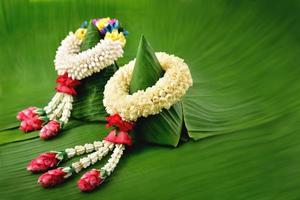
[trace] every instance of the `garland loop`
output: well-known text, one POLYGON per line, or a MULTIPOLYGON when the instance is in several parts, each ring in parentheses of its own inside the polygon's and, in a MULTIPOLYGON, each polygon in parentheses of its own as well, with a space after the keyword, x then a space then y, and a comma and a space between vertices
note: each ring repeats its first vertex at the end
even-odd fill
POLYGON ((54 62, 55 64, 55 68, 60 76, 66 73, 73 79, 80 80, 93 74, 94 73, 98 72, 114 63, 117 59, 123 56, 123 48, 122 43, 118 40, 114 41, 110 38, 105 39, 101 39, 96 46, 92 48, 82 52, 80 52, 80 47, 82 40, 78 39, 74 33, 70 32, 70 34, 61 42, 61 46, 58 48, 54 62))
POLYGON ((159 53, 155 53, 165 73, 163 77, 158 80, 155 85, 144 90, 140 90, 129 96, 129 87, 133 71, 135 60, 133 60, 119 69, 110 79, 105 86, 103 103, 106 108, 107 113, 111 115, 118 114, 126 121, 135 121, 140 117, 145 117, 157 114, 163 110, 161 109, 169 109, 174 104, 179 101, 181 97, 185 94, 189 87, 192 86, 192 78, 187 64, 181 58, 161 52, 159 53))

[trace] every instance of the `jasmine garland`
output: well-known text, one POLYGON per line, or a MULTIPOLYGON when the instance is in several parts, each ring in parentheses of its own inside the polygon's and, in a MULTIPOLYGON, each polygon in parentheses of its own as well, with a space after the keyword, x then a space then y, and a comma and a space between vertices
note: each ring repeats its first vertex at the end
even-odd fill
MULTIPOLYGON (((105 141, 94 141, 93 143, 89 143, 82 145, 78 145, 72 148, 68 148, 62 151, 52 151, 43 153, 36 158, 32 160, 31 161, 28 165, 27 170, 32 172, 33 173, 37 173, 46 171, 52 168, 56 167, 63 161, 69 160, 75 156, 79 156, 84 154, 93 152, 98 150, 103 147, 107 147, 112 148, 113 144, 109 142, 105 141)), ((91 154, 91 158, 93 163, 94 163, 94 158, 93 154, 91 154)))
POLYGON ((119 58, 123 56, 123 49, 126 43, 126 37, 129 33, 122 27, 117 19, 103 18, 98 19, 93 19, 89 24, 86 20, 75 33, 71 32, 69 34, 61 43, 61 45, 57 50, 54 62, 58 76, 56 81, 58 85, 55 88, 57 92, 47 106, 42 109, 33 107, 23 110, 18 114, 17 119, 21 121, 20 130, 27 132, 38 130, 40 130, 40 138, 45 139, 49 139, 54 137, 59 134, 64 125, 68 123, 73 106, 73 96, 77 95, 76 88, 80 83, 79 81, 95 73, 99 72, 103 69, 111 65, 119 58), (100 38, 96 45, 84 51, 80 52, 81 45, 88 34, 87 33, 88 26, 96 29, 96 31, 92 33, 100 38))
POLYGON ((85 51, 80 52, 80 48, 82 40, 77 38, 74 33, 70 32, 68 36, 61 42, 61 46, 58 48, 54 62, 55 64, 55 68, 60 76, 66 73, 73 79, 80 80, 93 74, 94 73, 99 72, 103 69, 112 64, 119 58, 123 56, 123 47, 122 43, 118 40, 114 41, 110 38, 105 39, 101 39, 98 44, 94 47, 85 51))
POLYGON ((135 62, 135 60, 133 60, 119 69, 110 79, 105 86, 103 103, 106 108, 107 113, 112 115, 118 113, 125 121, 135 121, 140 117, 145 117, 157 114, 163 110, 161 109, 169 109, 174 103, 178 102, 192 84, 192 78, 188 67, 184 60, 173 55, 169 55, 161 52, 162 53, 155 53, 165 73, 163 77, 158 80, 155 85, 144 90, 137 91, 137 92, 129 96, 129 86, 131 79, 135 62))
MULTIPOLYGON (((105 86, 103 103, 107 112, 110 116, 106 118, 107 122, 106 127, 112 129, 103 139, 92 144, 79 145, 62 151, 45 153, 30 162, 27 169, 33 173, 40 172, 59 166, 60 162, 67 159, 87 153, 88 155, 66 167, 60 167, 48 171, 41 175, 38 181, 43 187, 52 187, 63 182, 74 174, 96 163, 112 151, 111 157, 104 166, 98 169, 93 169, 82 176, 77 183, 78 188, 82 191, 91 191, 98 187, 106 178, 112 174, 124 152, 126 146, 131 146, 133 143, 131 132, 135 125, 135 121, 140 117, 144 117, 157 114, 164 109, 168 109, 180 100, 193 83, 189 68, 183 59, 166 53, 161 52, 156 54, 162 68, 166 72, 154 85, 143 90, 140 90, 130 95, 129 92, 129 87, 132 77, 135 60, 133 60, 119 69, 110 79, 105 86)), ((76 91, 74 88, 77 84, 76 80, 84 77, 94 72, 93 70, 100 70, 104 66, 94 54, 98 47, 101 49, 100 57, 107 58, 108 62, 119 56, 118 48, 123 47, 126 41, 123 32, 119 33, 118 25, 118 21, 107 18, 91 21, 99 29, 101 34, 105 35, 95 48, 87 50, 86 53, 79 53, 80 42, 87 32, 84 28, 78 29, 75 34, 71 33, 62 43, 62 46, 58 49, 58 54, 62 54, 66 59, 56 58, 57 69, 60 75, 57 81, 59 85, 56 89, 58 92, 42 113, 52 120, 56 120, 60 116, 60 123, 66 123, 72 107, 72 95, 76 95, 76 91), (107 44, 112 45, 111 50, 106 50, 102 42, 106 40, 107 44), (70 63, 77 59, 77 63, 70 63)), ((45 129, 45 135, 52 135, 59 127, 57 123, 50 122, 41 129, 45 129)), ((35 109, 31 109, 26 112, 25 111, 18 116, 21 120, 26 119, 30 116, 37 117, 35 109)))

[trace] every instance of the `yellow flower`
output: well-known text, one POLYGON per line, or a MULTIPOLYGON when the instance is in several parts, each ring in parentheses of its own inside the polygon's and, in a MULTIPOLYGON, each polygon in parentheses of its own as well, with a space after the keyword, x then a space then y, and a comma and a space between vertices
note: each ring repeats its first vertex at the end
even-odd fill
POLYGON ((119 34, 118 30, 114 29, 111 33, 109 32, 106 33, 105 38, 106 39, 110 39, 114 41, 118 41, 117 40, 121 42, 122 46, 124 47, 126 43, 126 40, 124 34, 122 32, 120 33, 119 34))
POLYGON ((107 18, 103 18, 97 21, 96 24, 97 28, 100 30, 101 30, 108 25, 108 23, 110 19, 108 16, 107 18))
POLYGON ((80 28, 76 30, 75 35, 77 38, 78 39, 82 40, 84 37, 87 31, 87 29, 81 28, 80 28))

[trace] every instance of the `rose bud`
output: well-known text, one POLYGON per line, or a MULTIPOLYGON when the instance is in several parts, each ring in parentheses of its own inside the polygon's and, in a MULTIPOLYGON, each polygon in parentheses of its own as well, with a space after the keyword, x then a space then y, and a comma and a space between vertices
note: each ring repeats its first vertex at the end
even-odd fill
POLYGON ((123 121, 120 127, 119 126, 120 131, 128 132, 129 131, 133 129, 134 125, 132 122, 129 122, 123 121))
POLYGON ((58 168, 56 169, 50 170, 39 177, 38 182, 42 187, 46 188, 55 186, 61 183, 66 179, 64 178, 68 173, 63 171, 63 168, 58 168))
POLYGON ((57 153, 53 153, 49 152, 48 153, 44 153, 40 155, 36 158, 34 159, 28 164, 27 169, 27 170, 32 172, 35 173, 43 172, 48 170, 49 169, 56 167, 60 160, 56 157, 57 155, 57 153))
POLYGON ((81 177, 77 183, 78 188, 82 191, 85 192, 91 191, 93 190, 100 185, 103 181, 100 176, 100 171, 95 169, 92 169, 92 170, 86 173, 81 177))
POLYGON ((77 95, 75 88, 77 86, 81 83, 77 80, 70 78, 66 72, 64 75, 62 75, 58 76, 57 80, 55 81, 59 84, 58 85, 55 89, 56 89, 56 91, 72 95, 77 95))
POLYGON ((112 126, 116 126, 117 127, 122 123, 122 119, 120 115, 119 114, 116 114, 106 117, 106 119, 108 123, 106 125, 107 129, 108 128, 112 126))
POLYGON ((26 121, 22 121, 19 129, 23 131, 24 132, 28 132, 32 131, 39 130, 42 128, 43 120, 39 119, 38 116, 33 117, 35 118, 31 118, 24 120, 26 121))
POLYGON ((55 121, 50 121, 49 123, 42 128, 39 135, 40 135, 40 138, 44 139, 48 139, 54 137, 59 133, 61 126, 59 122, 55 121))
POLYGON ((132 139, 129 134, 123 131, 120 131, 117 136, 116 141, 115 139, 115 143, 121 144, 125 144, 131 146, 132 144, 132 139))
POLYGON ((106 128, 110 128, 109 127, 113 126, 117 128, 121 131, 123 131, 127 132, 133 129, 134 124, 131 122, 124 121, 119 114, 116 114, 112 115, 108 117, 106 117, 106 119, 108 123, 106 124, 106 128))
POLYGON ((108 135, 104 138, 104 140, 115 143, 117 138, 116 134, 116 130, 111 130, 113 131, 110 131, 108 135))
POLYGON ((39 109, 35 107, 30 107, 28 108, 23 110, 17 114, 17 119, 21 121, 32 118, 37 116, 37 113, 36 115, 35 110, 39 109))

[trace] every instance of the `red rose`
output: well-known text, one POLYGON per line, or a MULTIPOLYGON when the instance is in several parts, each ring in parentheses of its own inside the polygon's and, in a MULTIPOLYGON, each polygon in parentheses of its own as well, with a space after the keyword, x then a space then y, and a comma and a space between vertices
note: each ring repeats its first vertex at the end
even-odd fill
POLYGON ((100 176, 100 171, 96 170, 97 169, 92 169, 92 170, 86 173, 81 177, 77 183, 78 188, 82 191, 85 192, 94 190, 94 189, 100 185, 103 181, 100 176))
POLYGON ((26 119, 25 121, 22 121, 19 129, 23 131, 24 132, 28 132, 32 131, 39 130, 42 128, 43 120, 39 119, 38 116, 34 116, 36 117, 26 119))
POLYGON ((37 113, 36 115, 35 110, 39 109, 35 107, 30 107, 28 108, 23 110, 17 114, 17 119, 21 121, 29 119, 37 116, 37 113))
POLYGON ((113 131, 110 131, 108 135, 104 138, 104 140, 114 143, 116 143, 117 136, 116 135, 116 130, 111 130, 113 131))
POLYGON ((132 144, 132 139, 128 133, 123 131, 121 131, 117 133, 117 131, 116 130, 112 130, 104 139, 104 140, 114 143, 121 144, 125 144, 131 146, 132 144))
POLYGON ((55 87, 56 91, 59 92, 68 94, 73 95, 77 95, 76 90, 73 88, 68 87, 63 85, 59 85, 55 87))
POLYGON ((56 169, 50 170, 39 177, 38 182, 39 184, 45 188, 52 187, 63 182, 65 178, 63 177, 68 174, 62 170, 64 168, 58 168, 56 169))
POLYGON ((123 120, 119 114, 115 114, 113 115, 112 115, 108 117, 106 117, 106 119, 108 123, 106 125, 107 129, 108 128, 112 126, 115 126, 117 128, 121 131, 123 131, 127 132, 133 129, 134 124, 131 122, 127 122, 123 120))
POLYGON ((59 133, 60 129, 60 123, 56 121, 51 121, 41 129, 40 134, 40 138, 44 139, 48 139, 53 137, 57 135, 59 133))
POLYGON ((134 124, 130 122, 123 121, 122 125, 119 127, 120 131, 128 132, 129 131, 133 129, 134 124))
POLYGON ((73 79, 69 77, 67 73, 66 73, 63 75, 58 76, 58 78, 56 80, 57 83, 63 85, 70 87, 74 87, 79 85, 81 83, 77 80, 73 79))
POLYGON ((125 144, 129 146, 133 145, 132 144, 132 139, 129 134, 123 131, 120 131, 117 136, 115 143, 121 144, 125 144))
POLYGON ((35 173, 47 171, 48 169, 56 167, 58 163, 60 160, 56 158, 56 155, 58 154, 49 152, 48 153, 44 153, 40 155, 36 158, 34 159, 28 164, 27 169, 27 170, 32 172, 35 173))
POLYGON ((56 89, 56 91, 72 95, 77 95, 75 88, 75 87, 79 85, 81 83, 77 80, 75 80, 69 77, 67 73, 63 74, 65 75, 58 76, 57 80, 55 81, 59 84, 58 85, 55 89, 56 89))
POLYGON ((112 126, 117 126, 121 123, 122 119, 119 114, 116 114, 112 115, 108 117, 106 117, 106 119, 108 123, 106 125, 107 129, 108 128, 112 126))

